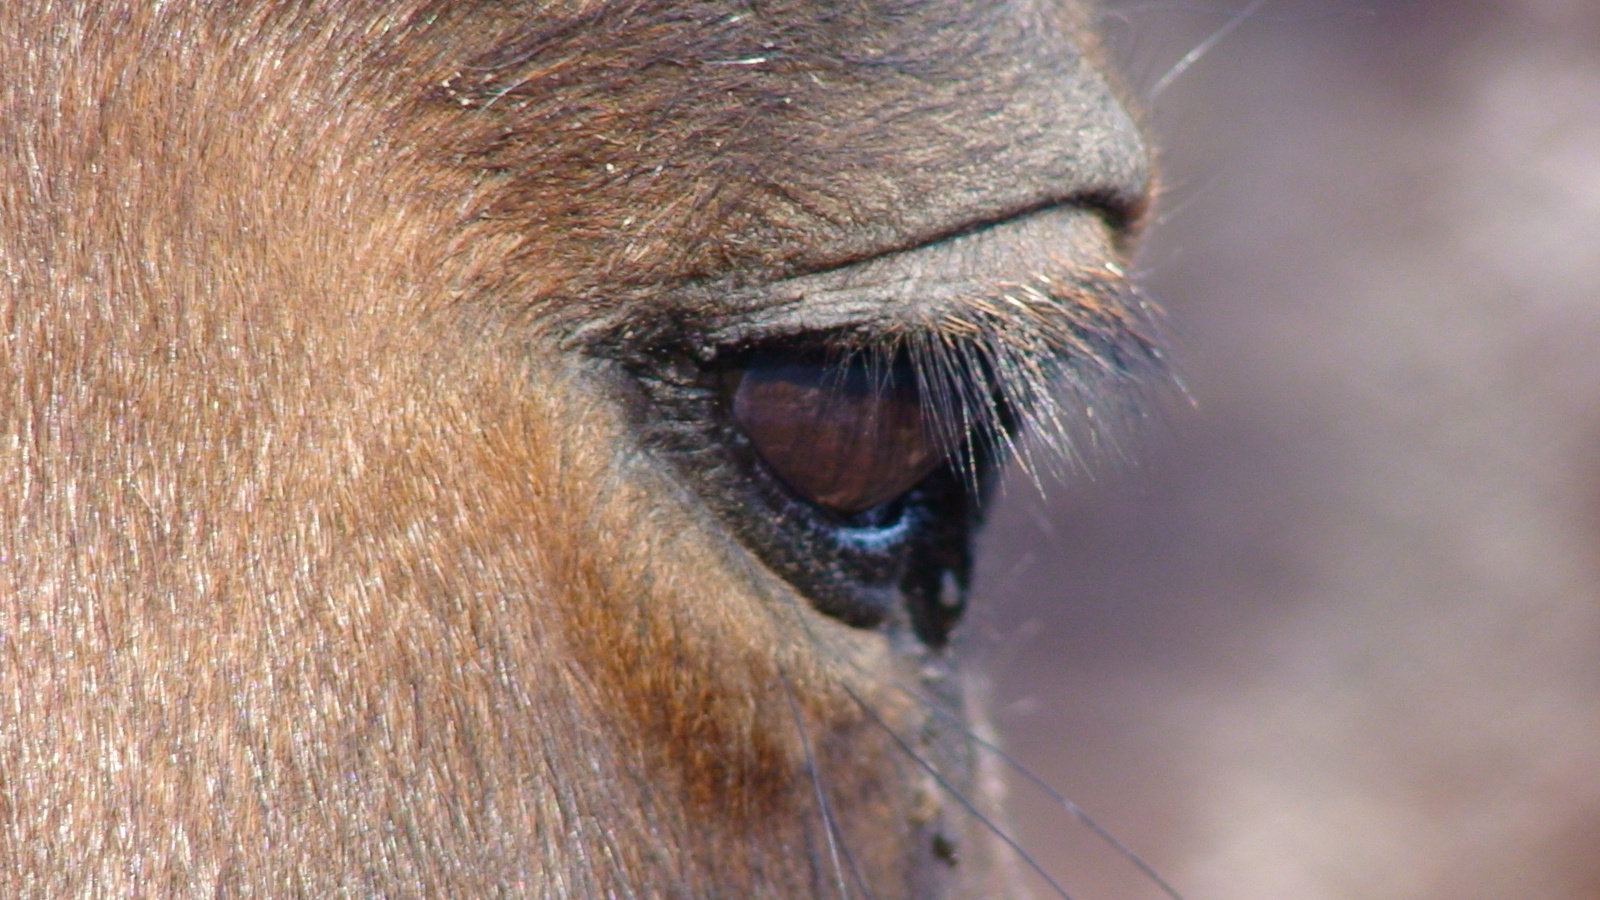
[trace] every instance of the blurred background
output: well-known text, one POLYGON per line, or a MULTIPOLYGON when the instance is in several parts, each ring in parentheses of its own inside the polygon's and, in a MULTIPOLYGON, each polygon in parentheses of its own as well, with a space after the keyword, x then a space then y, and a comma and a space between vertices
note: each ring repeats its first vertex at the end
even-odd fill
MULTIPOLYGON (((1245 2, 1112 2, 1102 24, 1159 141, 1166 194, 1141 259, 1144 284, 1166 310, 1176 366, 1190 396, 1168 402, 1144 429, 1137 463, 1112 463, 1039 494, 1022 479, 1011 482, 985 538, 977 605, 965 639, 986 678, 991 715, 1015 755, 1147 857, 1189 900, 1600 899, 1600 3, 1595 0, 1270 1, 1157 93, 1165 75, 1245 2)), ((1013 803, 1024 842, 1077 900, 1156 898, 1162 893, 1035 789, 1014 780, 1013 803)))

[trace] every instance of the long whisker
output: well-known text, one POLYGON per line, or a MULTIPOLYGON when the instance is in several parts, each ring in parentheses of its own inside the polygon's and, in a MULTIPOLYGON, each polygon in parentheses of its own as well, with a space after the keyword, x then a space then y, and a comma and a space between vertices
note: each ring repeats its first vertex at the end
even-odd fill
MULTIPOLYGON (((895 678, 885 682, 930 712, 955 726, 966 739, 992 753, 1061 806, 1099 839, 1131 864, 1171 900, 1185 900, 1182 894, 1165 879, 1152 865, 1082 808, 1001 747, 978 734, 959 716, 943 708, 940 704, 895 678)), ((1027 860, 1029 855, 1010 838, 997 830, 998 826, 983 818, 963 796, 935 773, 935 779, 964 806, 982 819, 985 825, 1027 860)), ((844 686, 854 701, 859 705, 882 727, 889 728, 852 689, 844 686)), ((890 730, 890 736, 925 770, 930 766, 890 730)), ((797 622, 818 649, 824 649, 803 617, 797 617, 797 622)), ((865 675, 870 675, 855 661, 834 654, 834 659, 865 675)), ((1037 871, 1038 867, 1029 859, 1029 865, 1037 871)))
POLYGON ((1171 84, 1237 28, 1246 20, 1253 17, 1269 0, 1253 0, 1247 6, 1233 16, 1210 36, 1192 49, 1171 68, 1148 92, 1146 100, 1153 101, 1171 84))
MULTIPOLYGON (((875 726, 883 730, 897 746, 943 790, 989 831, 1001 840, 1033 871, 1048 884, 1060 900, 1075 900, 1017 841, 985 814, 941 773, 920 755, 849 685, 841 681, 839 685, 875 726)), ((806 611, 790 603, 789 610, 794 616, 793 622, 799 626, 813 646, 831 658, 867 675, 855 661, 828 651, 825 643, 820 640, 806 619, 806 611)), ((803 733, 802 743, 813 778, 813 787, 821 794, 821 787, 816 775, 816 767, 809 740, 803 733)), ((800 725, 798 708, 789 679, 780 669, 779 673, 789 691, 788 699, 800 725)), ((871 896, 857 869, 847 846, 842 850, 864 892, 871 896)), ((914 693, 912 698, 931 708, 937 705, 914 693)), ((824 812, 825 820, 832 829, 831 814, 824 812)), ((777 608, 769 608, 769 613, 776 618, 777 608)), ((830 836, 830 848, 834 844, 830 836)))
MULTIPOLYGON (((975 733, 957 717, 929 698, 894 679, 887 679, 887 683, 927 710, 955 724, 966 738, 994 753, 1059 802, 1117 852, 1127 858, 1173 900, 1184 900, 1151 866, 1081 809, 1008 754, 975 733)), ((986 829, 1005 844, 1063 900, 1074 900, 1071 894, 1043 868, 1021 844, 990 818, 896 732, 867 701, 845 682, 838 685, 874 724, 884 732, 907 756, 986 829)), ((802 746, 829 835, 830 852, 835 851, 834 831, 837 827, 821 786, 809 738, 805 731, 791 683, 780 668, 779 676, 784 682, 788 700, 801 733, 802 746)), ((804 610, 792 604, 788 605, 794 624, 798 625, 813 647, 861 674, 873 677, 855 661, 829 651, 813 630, 804 610)), ((861 876, 847 847, 841 847, 859 886, 870 900, 871 894, 861 876)), ((838 856, 834 857, 834 865, 843 890, 842 875, 838 874, 838 856)), ((768 607, 769 614, 777 618, 777 608, 768 607)))
POLYGON ((1115 852, 1124 858, 1172 900, 1185 900, 1182 894, 1165 879, 1152 865, 1082 808, 1001 747, 978 734, 960 717, 943 708, 936 702, 897 680, 891 679, 887 683, 935 715, 952 724, 971 742, 994 754, 1015 771, 1057 803, 1115 852))
MULTIPOLYGON (((850 900, 850 894, 841 863, 840 846, 838 827, 829 801, 823 788, 808 732, 791 682, 780 666, 778 670, 779 678, 783 684, 786 698, 791 710, 805 758, 806 768, 823 822, 830 859, 841 900, 850 900)), ((871 895, 851 856, 850 867, 857 883, 870 900, 871 895)))
MULTIPOLYGON (((875 900, 873 892, 862 874, 856 859, 847 842, 842 841, 843 834, 825 792, 809 734, 806 729, 794 687, 783 667, 778 665, 777 673, 785 688, 786 698, 798 731, 807 769, 826 831, 829 849, 836 882, 839 886, 841 897, 848 900, 849 895, 840 865, 841 857, 865 900, 875 900)), ((830 653, 814 633, 805 617, 809 611, 793 594, 781 595, 781 603, 764 604, 763 607, 776 625, 782 626, 778 608, 786 609, 814 647, 834 659, 853 666, 852 662, 830 653)), ((746 573, 751 577, 758 577, 754 571, 746 573)))
POLYGON ((953 799, 987 830, 1007 845, 1034 872, 1047 883, 1055 894, 1063 900, 1073 900, 1072 896, 1011 836, 978 808, 969 798, 948 781, 946 777, 912 748, 901 735, 885 722, 875 709, 862 698, 847 684, 840 683, 842 688, 874 724, 878 727, 920 768, 925 772, 953 799))
POLYGON ((1060 804, 1072 816, 1136 868, 1172 900, 1185 900, 1182 895, 1136 852, 1103 826, 1081 807, 1061 793, 1016 758, 994 743, 984 738, 969 727, 959 718, 900 684, 894 684, 897 688, 917 699, 922 699, 929 710, 952 724, 974 743, 994 754, 1036 787, 1060 804))

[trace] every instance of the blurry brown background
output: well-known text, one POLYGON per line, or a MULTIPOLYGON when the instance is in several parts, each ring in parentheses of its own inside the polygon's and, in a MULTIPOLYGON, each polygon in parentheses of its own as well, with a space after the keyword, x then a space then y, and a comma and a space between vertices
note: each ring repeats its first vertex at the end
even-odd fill
MULTIPOLYGON (((1018 756, 1145 854, 1191 900, 1600 898, 1600 3, 1595 0, 1451 0, 1353 3, 1282 0, 1266 6, 1149 103, 1168 189, 1142 262, 1148 289, 1168 310, 1177 368, 1194 402, 1172 401, 1145 434, 1140 465, 1110 465, 1039 495, 1014 481, 984 541, 979 604, 965 640, 987 674, 992 718, 1018 756)), ((1160 897, 1154 886, 1020 781, 1012 788, 1023 840, 1078 900, 1160 897)), ((1243 2, 1114 3, 1104 23, 1141 96, 1243 2)))

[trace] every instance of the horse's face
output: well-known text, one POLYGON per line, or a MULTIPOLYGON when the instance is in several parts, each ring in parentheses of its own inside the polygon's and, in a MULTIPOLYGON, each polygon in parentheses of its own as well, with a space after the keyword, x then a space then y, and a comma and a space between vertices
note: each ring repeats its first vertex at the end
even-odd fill
POLYGON ((163 4, 21 2, 0 10, 0 262, 4 266, 0 480, 1 699, 0 883, 38 895, 569 896, 994 896, 997 843, 965 806, 996 814, 945 645, 963 603, 969 538, 988 471, 1021 429, 1081 439, 1153 356, 1119 266, 1144 202, 1147 164, 1135 129, 1094 64, 1074 10, 1058 0, 687 2, 163 4))

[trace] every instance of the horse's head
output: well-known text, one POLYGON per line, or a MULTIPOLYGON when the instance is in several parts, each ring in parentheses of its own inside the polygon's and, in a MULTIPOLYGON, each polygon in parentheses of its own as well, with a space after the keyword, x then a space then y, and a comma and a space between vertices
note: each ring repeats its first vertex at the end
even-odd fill
POLYGON ((946 641, 964 606, 969 546, 989 474, 1025 432, 1070 451, 1093 437, 1155 355, 1121 266, 1146 201, 1147 161, 1137 130, 1101 71, 1076 9, 1060 0, 443 2, 167 3, 20 0, 0 10, 0 318, 0 522, 0 701, 0 883, 35 896, 994 896, 998 843, 972 811, 995 812, 946 641))

